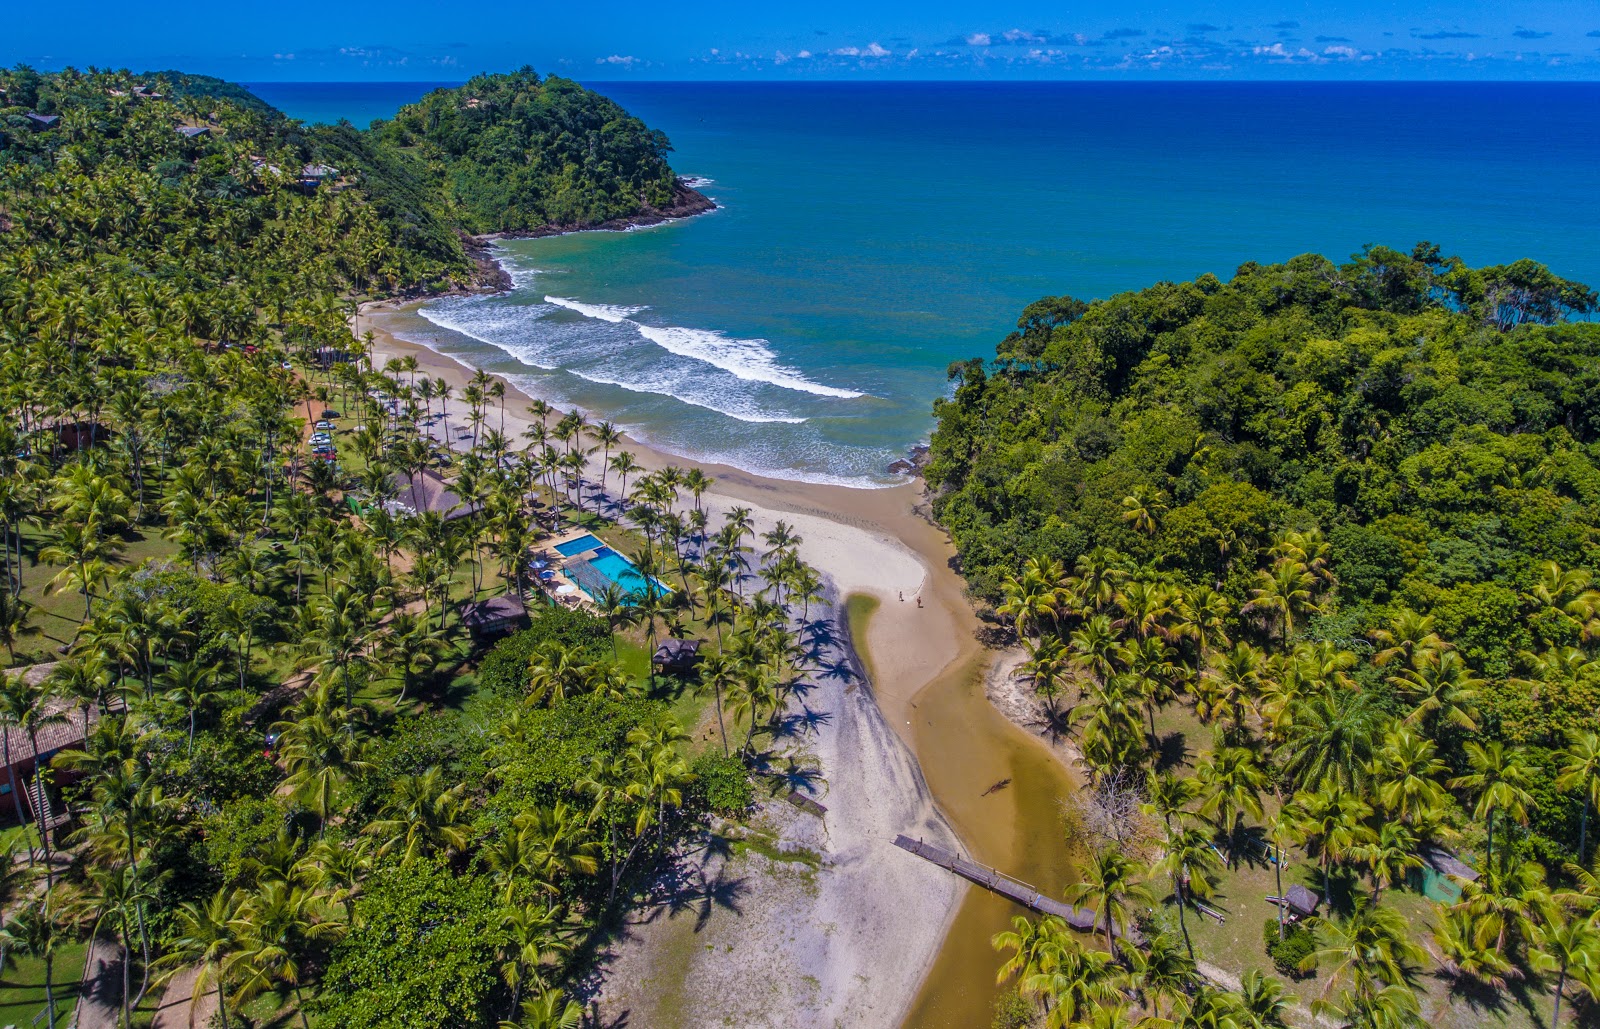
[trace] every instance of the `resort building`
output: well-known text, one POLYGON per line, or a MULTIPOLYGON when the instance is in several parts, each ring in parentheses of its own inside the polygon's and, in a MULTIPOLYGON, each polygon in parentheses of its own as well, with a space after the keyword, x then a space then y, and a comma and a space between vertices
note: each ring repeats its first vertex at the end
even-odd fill
POLYGON ((506 594, 464 604, 461 613, 461 623, 469 632, 474 640, 480 641, 508 634, 530 624, 526 609, 522 600, 514 595, 506 594))
POLYGON ((448 521, 471 516, 481 510, 477 502, 466 503, 449 486, 441 476, 430 470, 424 470, 418 474, 397 473, 389 480, 396 496, 386 505, 394 514, 415 515, 429 511, 439 513, 448 521))

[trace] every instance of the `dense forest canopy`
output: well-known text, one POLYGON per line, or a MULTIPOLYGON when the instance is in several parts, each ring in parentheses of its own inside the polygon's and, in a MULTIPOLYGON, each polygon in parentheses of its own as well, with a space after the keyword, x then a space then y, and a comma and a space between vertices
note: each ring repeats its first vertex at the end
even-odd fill
POLYGON ((548 225, 578 226, 631 216, 644 207, 663 208, 672 202, 676 180, 666 158, 671 148, 665 135, 644 125, 616 104, 566 79, 539 76, 527 68, 509 75, 480 75, 458 88, 436 90, 373 129, 384 144, 417 157, 448 200, 449 210, 470 233, 532 230, 548 225))
MULTIPOLYGON (((594 945, 715 810, 737 818, 755 798, 753 774, 801 675, 797 624, 821 589, 789 532, 766 533, 758 584, 749 511, 716 530, 699 500, 712 481, 697 470, 645 473, 615 426, 534 403, 520 439, 506 436, 506 389, 480 371, 458 387, 397 359, 378 367, 347 319, 365 297, 466 285, 474 273, 453 210, 417 150, 347 125, 305 128, 226 82, 181 74, 0 72, 0 962, 0 1022, 66 1024, 90 939, 117 952, 120 972, 89 977, 99 1024, 143 1024, 171 978, 192 967, 226 1024, 346 1027, 575 1026, 582 1008, 569 990, 591 971, 594 945), (533 566, 545 538, 575 521, 627 552, 649 582, 676 586, 639 595, 611 582, 588 611, 556 604, 533 566), (668 675, 651 658, 666 632, 717 640, 716 656, 668 675), (412 510, 398 483, 424 473, 447 476, 464 510, 412 510), (472 617, 492 602, 524 612, 527 628, 496 643, 472 617), (683 731, 714 709, 718 736, 691 744, 683 731)), ((561 184, 625 214, 601 141, 597 162, 567 169, 561 184)), ((549 82, 553 106, 574 126, 598 97, 549 82)), ((528 71, 513 77, 517 96, 542 88, 528 71)))
MULTIPOLYGON (((1323 978, 1300 991, 1311 1012, 1289 1016, 1282 991, 1246 974, 1236 990, 1188 983, 1182 1024, 1260 1026, 1316 1017, 1370 1029, 1485 1016, 1466 997, 1502 998, 1513 983, 1541 983, 1549 1006, 1527 1015, 1559 1023, 1564 990, 1592 1005, 1600 984, 1593 813, 1600 798, 1600 537, 1600 325, 1575 320, 1596 310, 1596 293, 1530 260, 1474 269, 1424 243, 1407 253, 1371 246, 1344 265, 1315 255, 1086 302, 1064 295, 1030 304, 993 359, 952 365, 953 395, 938 402, 926 478, 972 588, 1021 639, 1015 679, 1042 701, 1049 732, 1068 736, 1093 789, 1069 802, 1069 828, 1093 848, 1071 893, 1154 931, 1177 928, 1184 957, 1243 967, 1266 958, 1290 978, 1323 978), (1223 920, 1251 910, 1267 917, 1260 946, 1185 916, 1188 909, 1223 920)), ((1058 918, 1024 919, 993 939, 1018 987, 1013 1026, 1107 990, 1149 989, 1148 969, 1174 962, 1174 942, 1157 935, 1139 952, 1104 929, 1104 950, 1085 945, 1058 918)))
POLYGON ((1600 326, 1565 320, 1595 307, 1595 293, 1532 262, 1472 270, 1424 245, 1407 254, 1375 246, 1344 266, 1310 254, 1276 266, 1243 265, 1233 279, 1164 284, 1089 304, 1062 297, 1031 304, 992 362, 972 361, 951 368, 956 392, 939 403, 928 472, 939 516, 955 535, 967 576, 979 594, 998 598, 1001 577, 1030 555, 1054 557, 1068 564, 1102 545, 1219 589, 1240 604, 1248 598, 1257 557, 1279 528, 1320 528, 1332 544, 1341 618, 1317 629, 1348 636, 1398 603, 1439 617, 1483 664, 1504 674, 1527 639, 1514 592, 1534 585, 1548 561, 1571 567, 1595 564, 1600 493, 1600 326), (1153 533, 1124 517, 1130 496, 1160 509, 1153 533))
MULTIPOLYGON (((305 169, 331 170, 327 184, 348 224, 336 237, 342 274, 355 276, 356 289, 372 292, 433 288, 466 281, 471 271, 459 234, 583 227, 630 217, 671 204, 678 185, 666 158, 670 143, 610 101, 569 81, 524 70, 511 74, 478 76, 462 88, 438 90, 367 131, 348 124, 306 127, 234 84, 199 75, 68 70, 46 75, 22 66, 0 75, 0 166, 11 179, 8 194, 34 194, 48 211, 61 174, 93 175, 101 188, 124 198, 119 216, 90 229, 115 252, 129 223, 159 238, 175 215, 215 211, 240 238, 260 239, 262 256, 293 263, 305 248, 279 248, 274 232, 287 208, 318 184, 301 176, 305 169)), ((64 239, 78 228, 65 223, 54 230, 64 239)))

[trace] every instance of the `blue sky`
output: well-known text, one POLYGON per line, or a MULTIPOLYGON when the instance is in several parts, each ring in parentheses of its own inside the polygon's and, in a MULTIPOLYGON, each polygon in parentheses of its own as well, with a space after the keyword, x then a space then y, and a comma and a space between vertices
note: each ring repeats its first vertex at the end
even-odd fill
POLYGON ((239 80, 452 80, 526 64, 584 80, 909 78, 1226 79, 1600 79, 1600 4, 1593 0, 1393 0, 1389 2, 1256 0, 1216 3, 1018 2, 1014 0, 823 0, 787 8, 746 0, 708 0, 684 5, 487 0, 471 5, 392 0, 382 4, 233 5, 177 0, 157 5, 67 0, 44 16, 9 20, 0 43, 0 61, 54 69, 68 64, 201 71, 239 80))

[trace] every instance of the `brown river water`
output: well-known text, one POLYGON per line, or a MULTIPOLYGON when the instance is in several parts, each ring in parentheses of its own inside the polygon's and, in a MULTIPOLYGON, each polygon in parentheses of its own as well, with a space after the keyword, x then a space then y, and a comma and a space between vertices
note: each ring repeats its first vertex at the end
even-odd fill
MULTIPOLYGON (((910 739, 937 804, 976 860, 1010 874, 1057 898, 1074 879, 1071 857, 1061 830, 1061 802, 1077 787, 1069 773, 1042 743, 1004 718, 984 696, 983 681, 995 654, 981 650, 968 656, 926 687, 912 700, 910 739), (984 795, 991 785, 1010 778, 1009 786, 984 795)), ((982 888, 971 887, 966 896, 904 1024, 907 1029, 982 1029, 990 1024, 999 991, 994 978, 1002 959, 989 940, 1025 909, 982 888)))

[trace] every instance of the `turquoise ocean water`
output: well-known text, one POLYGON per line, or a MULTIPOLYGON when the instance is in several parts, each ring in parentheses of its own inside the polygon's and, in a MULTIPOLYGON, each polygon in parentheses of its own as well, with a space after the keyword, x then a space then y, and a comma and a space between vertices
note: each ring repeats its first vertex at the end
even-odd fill
MULTIPOLYGON (((1600 84, 605 84, 597 87, 673 139, 677 171, 702 178, 722 209, 688 221, 642 230, 506 242, 500 252, 517 285, 506 295, 432 301, 400 326, 403 335, 622 425, 662 449, 786 477, 867 485, 889 481, 883 467, 927 434, 949 362, 989 353, 1028 301, 1057 292, 1088 298, 1210 272, 1226 277, 1244 260, 1277 261, 1313 250, 1342 260, 1369 241, 1405 248, 1425 238, 1477 265, 1533 256, 1565 275, 1600 284, 1600 139, 1592 132, 1600 84)), ((291 114, 321 121, 340 115, 342 86, 255 87, 291 114)), ((425 91, 426 85, 357 86, 347 102, 361 123, 425 91)))

